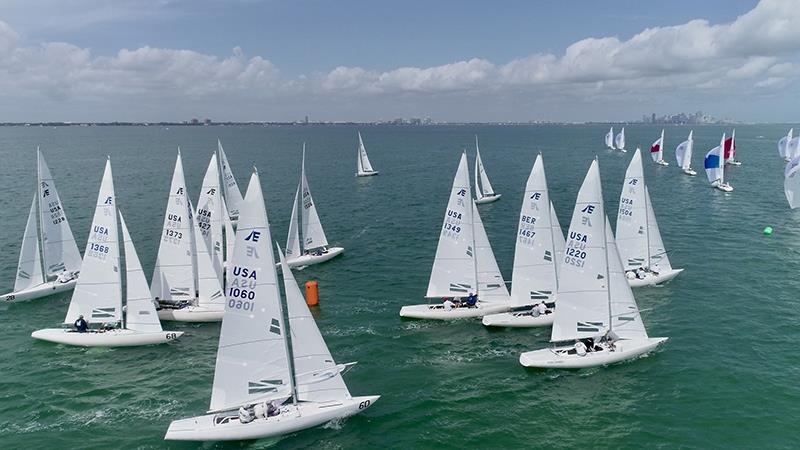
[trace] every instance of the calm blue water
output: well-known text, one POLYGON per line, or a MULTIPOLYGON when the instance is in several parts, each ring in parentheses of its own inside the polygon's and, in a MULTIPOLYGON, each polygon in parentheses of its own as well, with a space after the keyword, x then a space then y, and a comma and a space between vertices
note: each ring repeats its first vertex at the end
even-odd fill
MULTIPOLYGON (((481 207, 482 217, 504 276, 510 278, 517 217, 525 181, 537 152, 543 152, 552 198, 562 224, 567 226, 578 189, 593 156, 598 154, 608 211, 616 211, 622 180, 630 156, 604 150, 602 143, 607 126, 562 126, 360 127, 372 162, 382 175, 367 179, 355 178, 355 126, 0 128, 0 249, 0 292, 12 289, 20 243, 35 182, 35 147, 40 144, 51 168, 79 245, 83 251, 106 155, 111 155, 117 195, 147 275, 152 272, 177 145, 181 146, 189 189, 196 200, 208 160, 220 137, 239 182, 244 186, 254 164, 261 174, 274 239, 283 244, 299 173, 301 144, 307 142, 307 174, 329 241, 347 248, 342 258, 297 272, 298 281, 319 280, 321 304, 314 315, 338 362, 360 361, 345 377, 353 395, 381 394, 383 398, 361 416, 278 439, 198 447, 316 448, 691 447, 797 447, 800 398, 797 331, 800 315, 797 306, 800 213, 790 211, 782 192, 783 166, 774 144, 790 126, 737 126, 738 157, 745 165, 728 169, 732 195, 709 188, 702 173, 702 157, 729 128, 710 126, 694 128, 696 177, 686 177, 674 165, 674 148, 690 131, 685 127, 666 128, 667 168, 644 164, 647 181, 672 264, 687 270, 668 286, 635 290, 650 335, 672 338, 659 352, 630 363, 577 372, 528 371, 517 363, 519 353, 547 345, 547 329, 487 330, 477 321, 446 323, 402 321, 397 314, 401 306, 423 301, 447 197, 462 147, 473 151, 474 134, 479 134, 485 167, 502 200, 481 207), (776 229, 770 238, 760 234, 766 224, 776 229)), ((161 440, 170 420, 204 413, 209 402, 219 325, 174 324, 187 335, 174 345, 127 349, 77 349, 32 341, 30 331, 60 324, 68 306, 69 294, 0 308, 0 436, 3 448, 196 448, 197 444, 167 444, 161 440)), ((661 127, 635 125, 625 128, 629 147, 647 146, 658 137, 661 127)))

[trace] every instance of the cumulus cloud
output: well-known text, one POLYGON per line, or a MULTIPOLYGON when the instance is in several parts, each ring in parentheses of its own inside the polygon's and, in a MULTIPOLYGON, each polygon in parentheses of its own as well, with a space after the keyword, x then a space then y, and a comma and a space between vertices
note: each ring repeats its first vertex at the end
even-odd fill
POLYGON ((356 97, 375 99, 405 97, 457 96, 462 93, 488 97, 551 96, 586 102, 624 94, 636 102, 677 91, 713 95, 723 91, 756 92, 784 89, 798 79, 796 58, 800 49, 800 9, 793 0, 764 0, 729 24, 713 24, 700 18, 680 25, 648 28, 629 38, 591 37, 572 43, 561 54, 537 53, 502 63, 480 58, 451 62, 432 67, 402 67, 384 71, 341 66, 327 72, 310 71, 308 76, 284 77, 274 63, 260 56, 247 57, 241 48, 234 48, 229 56, 220 57, 191 50, 149 47, 119 50, 114 56, 94 56, 89 49, 62 42, 48 42, 35 46, 21 46, 16 31, 0 20, 0 89, 17 97, 45 98, 65 102, 87 99, 120 103, 129 100, 158 104, 165 99, 236 99, 248 102, 276 99, 326 102, 333 98, 356 97))

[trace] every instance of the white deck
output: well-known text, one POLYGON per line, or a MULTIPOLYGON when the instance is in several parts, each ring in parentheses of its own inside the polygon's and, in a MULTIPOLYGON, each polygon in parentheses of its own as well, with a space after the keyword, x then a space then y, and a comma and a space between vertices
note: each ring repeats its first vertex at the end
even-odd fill
POLYGON ((2 295, 0 298, 5 302, 19 302, 32 300, 67 291, 73 290, 77 282, 77 278, 64 283, 60 283, 54 280, 20 291, 2 295))
POLYGON ((510 307, 508 304, 501 304, 487 303, 478 301, 475 307, 454 307, 450 310, 445 310, 442 304, 424 304, 403 306, 400 311, 400 317, 418 319, 443 320, 452 320, 468 318, 480 318, 486 315, 508 311, 510 307))
POLYGON ((673 270, 660 272, 657 276, 651 272, 647 272, 644 278, 627 278, 628 282, 631 287, 637 287, 652 286, 661 284, 671 280, 681 273, 685 269, 671 269, 673 270))
POLYGON ((148 345, 166 343, 182 336, 183 332, 168 331, 154 332, 144 332, 125 329, 115 329, 101 332, 95 331, 79 332, 63 328, 35 330, 30 336, 36 339, 61 344, 88 347, 115 347, 148 345))
POLYGON ((665 337, 631 340, 619 340, 615 342, 613 351, 606 350, 589 352, 582 356, 574 352, 574 345, 537 350, 520 354, 519 363, 526 367, 565 369, 575 369, 602 366, 632 359, 649 352, 669 339, 665 337))

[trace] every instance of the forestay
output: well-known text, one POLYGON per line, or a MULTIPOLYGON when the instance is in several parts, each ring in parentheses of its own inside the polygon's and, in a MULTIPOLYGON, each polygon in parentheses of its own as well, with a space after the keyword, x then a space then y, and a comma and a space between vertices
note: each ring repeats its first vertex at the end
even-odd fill
POLYGON ((132 330, 144 332, 161 332, 162 328, 154 305, 152 301, 146 279, 134 245, 121 212, 119 212, 119 219, 123 238, 126 273, 126 319, 125 328, 132 330))
POLYGON ((301 199, 303 207, 302 214, 302 225, 303 249, 310 250, 327 246, 328 242, 323 229, 309 188, 305 170, 305 144, 303 144, 303 151, 301 173, 301 199))
POLYGON ((82 264, 81 275, 77 281, 64 322, 71 324, 82 314, 89 323, 113 323, 122 321, 122 297, 116 203, 110 160, 107 159, 82 264))
POLYGON ((37 149, 37 162, 40 222, 40 228, 45 275, 46 278, 60 273, 65 270, 70 271, 81 271, 81 256, 70 227, 52 176, 41 152, 37 149))
POLYGON ((511 302, 512 306, 532 305, 541 301, 553 301, 557 290, 557 262, 563 255, 563 234, 559 228, 557 237, 555 229, 558 225, 552 222, 554 215, 549 197, 542 155, 538 154, 527 181, 520 213, 516 239, 512 277, 511 302), (562 255, 558 255, 555 246, 560 239, 562 255))
POLYGON ((289 328, 291 335, 291 350, 298 401, 311 401, 322 402, 347 399, 351 397, 338 368, 313 318, 297 283, 279 247, 278 249, 285 291, 289 328))
POLYGON ((504 280, 498 266, 492 249, 477 208, 477 206, 473 201, 474 239, 476 254, 477 274, 478 288, 475 292, 481 302, 490 303, 510 303, 510 298, 509 293, 504 280))
POLYGON ((595 159, 591 165, 578 194, 567 237, 565 255, 561 265, 558 294, 558 307, 552 330, 551 341, 568 341, 579 338, 600 336, 605 332, 609 322, 608 270, 605 239, 605 219, 598 163, 595 159))
POLYGON ((474 233, 470 182, 466 154, 463 152, 452 186, 434 260, 426 296, 430 298, 443 297, 462 297, 475 291, 477 278, 475 261, 474 244, 474 233))
POLYGON ((298 185, 294 199, 289 225, 286 248, 286 255, 287 259, 292 259, 300 257, 302 254, 300 246, 299 227, 297 209, 299 195, 301 186, 298 185))
POLYGON ((194 298, 196 289, 195 282, 195 270, 193 256, 195 249, 193 243, 193 228, 190 205, 188 200, 180 151, 178 151, 175 168, 173 174, 158 253, 151 285, 151 293, 153 297, 162 300, 185 300, 194 298))
POLYGON ((691 168, 691 162, 693 147, 693 129, 689 134, 687 139, 678 145, 676 149, 676 157, 678 166, 682 169, 686 170, 691 168))
POLYGON ((254 173, 251 177, 240 214, 233 257, 229 263, 231 278, 228 283, 226 304, 220 334, 210 406, 211 411, 232 409, 264 399, 287 398, 293 391, 285 336, 286 330, 284 323, 271 240, 271 236, 258 174, 254 173))
POLYGON ((14 288, 14 292, 18 292, 44 283, 40 254, 39 241, 37 230, 36 205, 38 195, 34 194, 21 246, 14 288))
POLYGON ((218 142, 218 150, 222 170, 224 193, 230 217, 238 217, 242 202, 243 202, 242 196, 223 148, 219 139, 218 142))

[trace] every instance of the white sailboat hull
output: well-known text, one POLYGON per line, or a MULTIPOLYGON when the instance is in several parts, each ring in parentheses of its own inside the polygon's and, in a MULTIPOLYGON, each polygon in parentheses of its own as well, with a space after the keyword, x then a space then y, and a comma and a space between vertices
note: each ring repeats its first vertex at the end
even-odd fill
POLYGON ((357 173, 356 176, 359 177, 365 177, 374 176, 379 174, 379 171, 373 171, 362 171, 357 173))
POLYGON ((669 166, 669 163, 663 160, 659 160, 661 161, 656 161, 656 165, 657 164, 661 166, 669 166))
POLYGON ((310 402, 301 402, 296 405, 287 405, 282 407, 279 415, 265 418, 258 418, 248 423, 241 423, 236 415, 229 420, 217 421, 217 417, 225 417, 219 414, 211 414, 173 421, 170 425, 165 436, 164 440, 199 441, 215 441, 246 440, 266 438, 290 433, 324 424, 332 420, 352 416, 366 409, 378 400, 381 396, 362 396, 345 400, 322 403, 310 402))
POLYGON ((494 194, 482 196, 480 199, 476 199, 475 202, 477 204, 485 204, 494 202, 498 200, 499 200, 502 195, 503 194, 495 193, 494 194))
POLYGON ((674 278, 685 269, 671 269, 673 270, 660 272, 658 275, 648 272, 643 279, 635 278, 628 278, 628 282, 631 287, 638 287, 658 285, 667 282, 674 278))
POLYGON ((519 359, 521 366, 537 368, 572 369, 588 368, 607 365, 635 358, 651 351, 669 339, 666 337, 628 340, 620 340, 615 342, 615 351, 606 350, 601 351, 587 352, 583 357, 575 353, 569 354, 568 351, 575 348, 570 346, 542 349, 521 354, 519 359))
POLYGON ((344 252, 344 248, 340 247, 329 247, 326 252, 319 255, 309 254, 302 255, 296 258, 287 261, 289 267, 297 267, 318 264, 329 260, 344 252))
POLYGON ((724 192, 731 192, 733 191, 733 187, 728 184, 727 183, 723 184, 716 183, 716 184, 712 186, 724 192))
POLYGON ((454 320, 468 318, 479 318, 489 314, 493 314, 508 311, 510 307, 508 304, 502 304, 482 303, 479 301, 475 307, 460 307, 449 310, 445 310, 441 304, 424 304, 403 306, 400 311, 400 316, 406 318, 436 320, 454 320))
POLYGON ((729 165, 741 166, 742 164, 742 162, 737 160, 738 161, 729 161, 725 163, 729 165))
POLYGON ((690 168, 689 169, 685 169, 684 168, 683 173, 690 176, 694 176, 698 173, 694 170, 690 168))
POLYGON ((550 326, 554 323, 555 313, 553 312, 535 317, 530 314, 530 310, 525 311, 509 312, 487 315, 483 317, 482 322, 483 326, 496 327, 526 328, 550 326))
POLYGON ((222 321, 224 310, 222 304, 217 307, 196 306, 193 305, 178 309, 165 308, 157 310, 158 317, 162 321, 199 322, 218 322, 222 321))
POLYGON ((60 283, 55 280, 44 283, 30 288, 0 296, 0 298, 5 302, 19 302, 32 300, 67 291, 73 290, 77 282, 77 278, 64 283, 60 283))
POLYGON ((145 332, 126 329, 115 329, 102 332, 93 331, 81 333, 69 329, 59 328, 36 330, 31 334, 31 338, 50 342, 68 345, 87 347, 113 347, 136 346, 167 343, 182 336, 183 332, 170 331, 152 332, 145 332))

